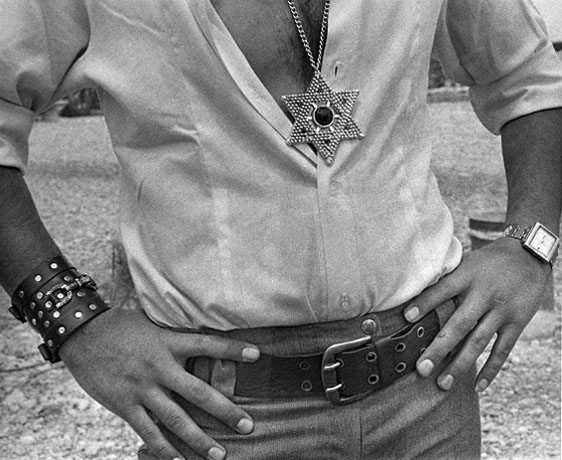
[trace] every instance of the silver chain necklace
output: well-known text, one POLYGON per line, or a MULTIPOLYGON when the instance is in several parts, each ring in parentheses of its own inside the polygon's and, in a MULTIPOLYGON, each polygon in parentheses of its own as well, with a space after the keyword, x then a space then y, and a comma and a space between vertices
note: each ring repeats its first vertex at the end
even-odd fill
POLYGON ((314 70, 319 71, 321 67, 325 37, 328 23, 330 4, 330 0, 325 0, 323 12, 318 50, 318 55, 316 63, 308 40, 298 13, 294 0, 287 0, 287 2, 302 43, 308 56, 310 63, 314 70))
POLYGON ((287 141, 287 145, 306 144, 312 144, 328 166, 333 165, 335 153, 341 141, 362 138, 363 134, 351 115, 359 91, 355 90, 335 92, 331 89, 321 74, 324 44, 327 34, 330 0, 325 0, 323 15, 320 33, 317 59, 314 58, 311 48, 300 19, 294 0, 286 0, 302 43, 314 72, 313 79, 305 93, 282 96, 282 100, 295 120, 291 134, 287 141))

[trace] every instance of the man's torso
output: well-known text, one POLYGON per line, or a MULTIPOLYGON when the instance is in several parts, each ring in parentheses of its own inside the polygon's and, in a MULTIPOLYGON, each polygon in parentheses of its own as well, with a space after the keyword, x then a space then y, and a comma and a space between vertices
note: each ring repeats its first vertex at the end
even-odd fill
MULTIPOLYGON (((452 219, 439 195, 436 182, 428 172, 430 147, 425 131, 425 85, 429 56, 442 0, 383 0, 375 6, 368 0, 331 2, 327 39, 323 55, 322 74, 333 91, 359 90, 352 114, 366 138, 341 142, 334 165, 326 168, 307 145, 286 145, 293 126, 280 101, 281 95, 305 92, 313 73, 286 0, 138 0, 86 0, 89 44, 58 87, 62 94, 83 85, 98 87, 113 146, 121 167, 121 235, 139 298, 148 315, 156 322, 170 326, 207 327, 219 329, 300 324, 333 321, 393 307, 404 302, 459 262, 461 247, 452 236, 452 219)), ((317 57, 324 5, 321 0, 295 2, 313 53, 317 57)))

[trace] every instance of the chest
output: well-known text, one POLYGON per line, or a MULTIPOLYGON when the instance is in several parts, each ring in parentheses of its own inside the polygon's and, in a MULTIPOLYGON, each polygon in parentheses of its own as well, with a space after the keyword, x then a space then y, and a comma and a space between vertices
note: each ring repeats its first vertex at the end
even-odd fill
MULTIPOLYGON (((286 0, 210 0, 213 6, 253 70, 272 93, 276 93, 276 88, 280 86, 289 87, 300 90, 305 88, 313 72, 292 15, 286 0)), ((324 0, 295 0, 295 4, 314 57, 318 57, 318 51, 324 4, 324 0)))

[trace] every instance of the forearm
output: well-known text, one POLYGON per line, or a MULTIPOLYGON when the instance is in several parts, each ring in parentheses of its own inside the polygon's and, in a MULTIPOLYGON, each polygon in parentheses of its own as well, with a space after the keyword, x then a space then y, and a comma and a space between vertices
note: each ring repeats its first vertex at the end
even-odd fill
POLYGON ((30 274, 33 269, 42 262, 59 254, 60 251, 47 231, 41 221, 28 188, 19 170, 12 168, 0 167, 0 284, 10 296, 19 283, 30 274))
POLYGON ((514 120, 504 126, 502 130, 502 147, 508 186, 508 207, 506 224, 518 224, 524 227, 538 221, 558 234, 562 207, 562 109, 554 109, 534 113, 514 120))

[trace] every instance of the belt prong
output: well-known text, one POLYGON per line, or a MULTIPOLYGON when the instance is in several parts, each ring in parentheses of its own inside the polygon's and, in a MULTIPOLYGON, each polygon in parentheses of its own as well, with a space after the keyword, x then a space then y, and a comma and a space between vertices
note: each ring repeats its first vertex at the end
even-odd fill
POLYGON ((343 388, 343 384, 342 383, 338 383, 338 384, 332 387, 326 388, 325 387, 325 392, 327 393, 331 393, 336 392, 342 388, 343 388))
POLYGON ((330 364, 325 364, 323 368, 325 372, 326 371, 331 371, 336 369, 342 365, 342 362, 340 361, 336 361, 330 364))

